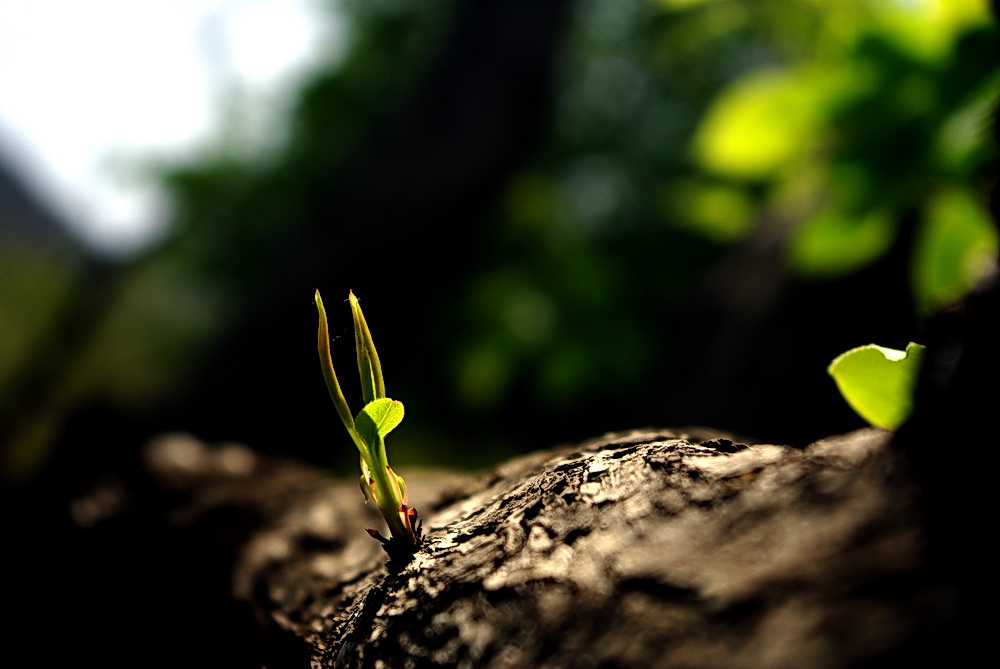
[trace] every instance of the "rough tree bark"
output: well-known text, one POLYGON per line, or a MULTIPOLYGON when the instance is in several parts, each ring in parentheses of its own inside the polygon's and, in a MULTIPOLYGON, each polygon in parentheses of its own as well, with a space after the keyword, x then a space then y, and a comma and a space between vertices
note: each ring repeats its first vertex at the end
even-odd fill
MULTIPOLYGON (((171 500, 154 511, 180 531, 206 537, 202 549, 208 556, 221 535, 227 536, 228 578, 233 597, 247 604, 265 631, 259 664, 270 667, 758 667, 819 668, 893 666, 939 652, 933 629, 948 616, 954 590, 947 577, 926 568, 918 490, 885 431, 864 430, 823 440, 802 450, 767 444, 747 445, 720 434, 694 429, 629 431, 514 459, 483 478, 439 472, 406 472, 411 498, 424 518, 425 543, 408 564, 393 564, 362 529, 378 522, 376 513, 364 506, 356 482, 335 480, 312 468, 258 455, 243 446, 209 447, 187 436, 164 437, 150 444, 144 459, 159 498, 171 500), (225 517, 229 533, 197 531, 225 517)), ((93 524, 110 514, 98 491, 78 502, 78 516, 93 524)))

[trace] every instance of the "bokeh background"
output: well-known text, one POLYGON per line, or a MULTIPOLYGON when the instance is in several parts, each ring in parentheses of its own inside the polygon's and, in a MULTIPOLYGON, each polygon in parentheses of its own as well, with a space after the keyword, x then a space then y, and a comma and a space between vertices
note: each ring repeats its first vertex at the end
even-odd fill
MULTIPOLYGON (((389 444, 392 463, 482 467, 509 455, 624 428, 702 424, 765 440, 798 444, 863 425, 840 399, 825 370, 832 357, 870 341, 899 349, 920 337, 925 317, 962 294, 995 263, 998 237, 989 219, 993 117, 1000 78, 997 35, 985 0, 331 0, 310 5, 318 45, 280 85, 249 87, 223 69, 215 71, 211 131, 185 150, 136 150, 113 165, 116 176, 158 194, 121 214, 117 246, 81 229, 18 165, 16 133, 6 127, 0 154, 0 466, 6 491, 54 485, 68 497, 161 432, 179 430, 302 458, 354 477, 357 459, 326 394, 316 357, 314 289, 322 290, 330 313, 335 363, 356 409, 348 289, 360 296, 384 366, 389 395, 405 402, 408 416, 389 444)), ((12 54, 3 66, 43 88, 65 91, 63 104, 37 102, 34 114, 60 114, 72 137, 88 134, 73 109, 105 88, 184 95, 155 73, 127 78, 110 66, 85 85, 12 54)), ((296 43, 296 24, 272 20, 255 44, 296 43)), ((139 110, 138 124, 156 130, 158 116, 139 110)), ((210 51, 226 34, 201 32, 210 51)), ((124 13, 117 32, 133 31, 124 13)), ((32 99, 15 100, 32 113, 32 99)))

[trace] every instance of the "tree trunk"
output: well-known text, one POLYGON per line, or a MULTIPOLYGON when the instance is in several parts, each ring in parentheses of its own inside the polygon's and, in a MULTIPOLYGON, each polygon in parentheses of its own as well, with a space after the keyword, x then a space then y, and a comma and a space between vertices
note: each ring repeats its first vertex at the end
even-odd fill
MULTIPOLYGON (((309 467, 262 457, 241 446, 209 447, 186 436, 165 437, 149 445, 145 460, 157 497, 171 502, 147 507, 183 534, 199 536, 201 555, 229 555, 225 573, 233 598, 246 604, 265 631, 252 663, 270 667, 758 667, 819 668, 887 666, 931 658, 943 649, 933 631, 948 616, 954 589, 948 580, 926 568, 919 500, 904 460, 890 447, 891 434, 871 429, 825 439, 802 450, 773 445, 745 445, 726 435, 695 429, 631 431, 513 459, 482 479, 444 472, 404 471, 412 501, 424 518, 424 543, 409 562, 390 561, 363 528, 381 526, 376 512, 364 506, 356 481, 336 481, 309 467)), ((100 489, 78 503, 84 522, 101 524, 100 489)), ((952 662, 971 649, 948 648, 952 662)))

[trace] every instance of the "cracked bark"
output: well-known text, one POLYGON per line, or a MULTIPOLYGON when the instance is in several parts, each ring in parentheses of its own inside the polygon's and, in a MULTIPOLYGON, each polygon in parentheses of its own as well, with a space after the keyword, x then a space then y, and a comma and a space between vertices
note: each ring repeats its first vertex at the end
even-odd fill
POLYGON ((424 519, 425 543, 408 564, 393 564, 362 529, 379 521, 373 510, 364 506, 355 482, 334 480, 311 468, 260 456, 241 446, 213 448, 187 437, 162 437, 147 448, 146 465, 159 491, 174 500, 164 512, 175 527, 192 528, 220 515, 245 519, 231 558, 231 595, 248 605, 266 632, 261 663, 270 667, 852 667, 909 662, 937 651, 931 631, 947 615, 954 588, 926 568, 917 492, 886 431, 864 430, 820 441, 802 450, 768 444, 747 445, 710 431, 643 430, 621 433, 514 459, 483 478, 440 472, 405 472, 412 499, 424 519))

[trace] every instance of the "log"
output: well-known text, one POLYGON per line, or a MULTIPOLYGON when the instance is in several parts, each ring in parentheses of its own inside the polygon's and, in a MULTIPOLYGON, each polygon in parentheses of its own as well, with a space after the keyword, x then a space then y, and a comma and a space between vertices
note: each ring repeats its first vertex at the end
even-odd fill
POLYGON ((483 477, 439 471, 404 471, 411 497, 424 522, 424 541, 411 560, 389 559, 363 529, 381 526, 377 513, 364 503, 356 482, 335 479, 313 467, 264 456, 238 445, 212 447, 184 435, 163 436, 148 444, 144 462, 159 497, 172 502, 154 506, 176 531, 205 537, 204 553, 212 554, 211 536, 227 536, 230 595, 249 609, 260 626, 257 667, 407 667, 544 668, 597 667, 828 668, 902 665, 958 652, 933 634, 950 614, 956 588, 947 576, 928 569, 919 495, 906 461, 891 446, 892 434, 870 428, 821 440, 803 449, 770 444, 747 444, 732 436, 704 429, 645 429, 618 433, 513 459, 483 477))

